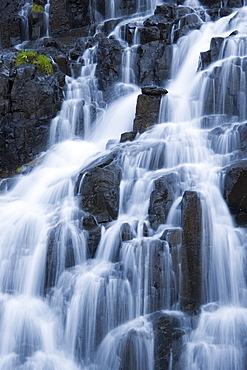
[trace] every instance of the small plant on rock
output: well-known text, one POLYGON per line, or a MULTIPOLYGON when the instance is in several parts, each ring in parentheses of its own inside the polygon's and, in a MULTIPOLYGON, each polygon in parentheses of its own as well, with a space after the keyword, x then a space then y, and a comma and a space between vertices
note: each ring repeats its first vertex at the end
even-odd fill
POLYGON ((45 74, 53 74, 53 70, 51 61, 48 58, 48 57, 43 54, 38 54, 35 52, 31 50, 30 51, 22 50, 16 57, 15 66, 18 66, 23 63, 28 64, 28 63, 33 64, 34 64, 38 71, 39 71, 45 74))
POLYGON ((35 2, 32 6, 31 12, 44 12, 44 7, 41 5, 35 4, 35 2))

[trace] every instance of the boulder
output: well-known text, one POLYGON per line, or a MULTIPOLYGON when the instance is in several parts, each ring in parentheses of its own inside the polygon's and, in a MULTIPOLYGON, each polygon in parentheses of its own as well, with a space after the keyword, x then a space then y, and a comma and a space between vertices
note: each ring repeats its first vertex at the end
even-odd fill
POLYGON ((247 184, 247 160, 243 160, 229 166, 226 171, 225 177, 224 190, 224 196, 231 212, 235 217, 238 224, 242 226, 247 226, 247 198, 246 194, 247 184))
POLYGON ((185 191, 182 203, 182 221, 183 235, 182 250, 181 254, 182 258, 182 279, 181 302, 181 309, 191 314, 195 313, 199 307, 201 303, 202 266, 201 244, 202 236, 202 210, 200 197, 196 191, 185 191))
POLYGON ((118 218, 119 198, 119 189, 121 178, 121 169, 113 157, 109 156, 104 161, 97 165, 87 169, 79 175, 79 179, 80 184, 78 188, 78 194, 82 200, 80 202, 82 210, 94 216, 98 223, 106 223, 118 218))
POLYGON ((165 89, 153 87, 149 86, 151 87, 146 87, 142 89, 142 94, 138 96, 137 101, 136 109, 136 113, 133 125, 133 131, 142 133, 155 124, 158 123, 160 106, 161 99, 163 95, 167 93, 167 90, 165 89))
POLYGON ((148 211, 150 224, 153 229, 157 230, 160 225, 165 223, 168 214, 172 204, 176 197, 180 189, 179 184, 179 177, 176 172, 172 172, 159 178, 154 181, 154 189, 151 194, 150 198, 150 202, 148 211))

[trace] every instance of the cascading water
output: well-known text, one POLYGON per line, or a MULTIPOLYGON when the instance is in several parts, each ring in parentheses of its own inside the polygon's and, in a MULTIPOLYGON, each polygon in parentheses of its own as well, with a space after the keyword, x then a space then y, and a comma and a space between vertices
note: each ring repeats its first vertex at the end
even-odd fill
MULTIPOLYGON (((151 370, 156 368, 155 361, 157 354, 155 331, 155 316, 158 310, 178 328, 178 336, 183 335, 183 349, 175 362, 172 352, 166 368, 189 370, 242 370, 246 368, 247 299, 244 273, 245 247, 245 230, 235 227, 223 198, 221 189, 223 168, 238 156, 239 143, 236 127, 246 118, 246 76, 236 71, 246 58, 245 21, 247 9, 243 9, 215 23, 209 22, 179 40, 173 51, 172 77, 168 86, 169 94, 163 97, 160 112, 159 124, 130 142, 113 145, 112 149, 104 150, 108 139, 118 139, 122 132, 131 130, 139 88, 133 84, 130 48, 123 55, 123 70, 124 94, 108 107, 97 87, 95 47, 87 50, 83 56, 85 64, 78 79, 67 78, 67 94, 60 113, 52 122, 49 149, 38 166, 29 174, 20 178, 15 187, 0 198, 0 285, 1 289, 0 304, 0 369, 114 370, 121 369, 151 370), (74 195, 76 178, 79 172, 112 151, 117 154, 122 170, 118 219, 105 227, 101 225, 101 239, 94 258, 88 258, 87 235, 80 225, 83 214, 74 195), (202 235, 200 248, 202 252, 201 311, 195 319, 180 310, 183 305, 183 267, 181 263, 181 241, 174 242, 172 249, 162 235, 181 231, 182 217, 181 203, 184 192, 198 195, 202 212, 202 235), (151 229, 148 215, 150 198, 156 182, 162 177, 170 179, 171 183, 179 182, 166 222, 156 230, 151 229), (225 37, 219 60, 198 72, 200 53, 209 50, 211 38, 216 36, 225 37), (241 102, 232 115, 226 97, 230 79, 241 88, 238 96, 241 102), (213 143, 210 139, 210 130, 220 123, 225 132, 213 143), (131 237, 120 238, 127 222, 131 237), (213 78, 217 70, 219 74, 218 79, 213 78), (205 119, 209 125, 204 128, 205 119)), ((198 6, 198 1, 190 1, 190 6, 198 6)), ((149 10, 153 10, 154 1, 149 3, 149 10)), ((114 35, 119 39, 118 28, 114 35)), ((83 180, 77 187, 83 187, 83 180)))

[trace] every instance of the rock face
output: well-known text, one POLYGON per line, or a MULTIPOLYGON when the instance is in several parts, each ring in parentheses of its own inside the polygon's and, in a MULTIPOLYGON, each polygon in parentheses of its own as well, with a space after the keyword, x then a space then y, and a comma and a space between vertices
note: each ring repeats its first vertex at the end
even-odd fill
POLYGON ((80 175, 82 177, 80 189, 78 194, 81 198, 81 207, 83 211, 87 212, 95 217, 98 223, 107 223, 117 218, 119 205, 119 188, 121 177, 121 169, 114 159, 111 157, 102 163, 90 169, 86 170, 86 172, 80 175))
POLYGON ((227 168, 225 179, 224 195, 231 212, 235 217, 238 224, 242 226, 247 226, 247 198, 246 194, 247 184, 247 161, 243 160, 233 164, 227 168))
POLYGON ((166 89, 153 87, 149 87, 144 87, 142 90, 142 94, 138 96, 136 108, 136 115, 134 121, 133 127, 133 131, 142 133, 153 125, 158 123, 160 104, 162 95, 168 94, 166 89))
POLYGON ((154 183, 154 189, 151 194, 150 199, 150 203, 148 211, 149 215, 149 220, 152 227, 155 231, 161 224, 165 223, 168 213, 172 204, 175 199, 175 197, 179 190, 178 181, 179 183, 178 174, 176 173, 169 173, 171 174, 165 175, 158 179, 154 183))
POLYGON ((14 54, 7 54, 2 57, 2 62, 0 65, 0 83, 1 87, 0 102, 0 124, 1 128, 0 137, 1 146, 0 153, 0 166, 7 175, 11 175, 20 166, 34 159, 36 155, 45 150, 47 146, 49 131, 50 120, 55 116, 60 106, 62 98, 62 92, 58 77, 57 75, 53 75, 43 74, 37 71, 33 65, 21 65, 17 67, 13 68, 14 54))
POLYGON ((200 306, 201 300, 202 264, 201 259, 202 220, 202 212, 200 198, 198 194, 194 191, 186 191, 183 196, 182 207, 182 224, 183 232, 182 255, 182 281, 181 304, 181 308, 189 313, 193 313, 200 306))

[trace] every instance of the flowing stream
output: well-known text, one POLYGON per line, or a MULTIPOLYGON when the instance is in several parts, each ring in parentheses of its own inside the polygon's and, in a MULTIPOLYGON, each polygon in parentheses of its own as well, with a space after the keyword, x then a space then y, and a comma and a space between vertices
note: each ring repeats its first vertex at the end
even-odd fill
MULTIPOLYGON (((246 271, 246 234, 244 229, 235 226, 222 195, 223 170, 237 157, 240 143, 236 128, 247 118, 246 105, 246 75, 239 73, 239 66, 247 60, 247 7, 243 7, 230 15, 215 22, 205 22, 202 27, 181 38, 173 48, 172 77, 167 87, 169 93, 163 97, 158 124, 136 138, 133 142, 119 143, 120 133, 132 130, 137 97, 140 91, 132 75, 132 61, 129 52, 135 51, 136 45, 129 47, 123 42, 126 50, 123 56, 123 82, 114 102, 108 106, 104 101, 102 92, 98 90, 95 74, 95 47, 88 49, 83 56, 85 63, 78 79, 67 78, 67 93, 60 112, 51 124, 50 146, 40 162, 29 174, 20 176, 15 186, 0 197, 0 370, 72 370, 76 369, 99 370, 151 370, 156 368, 155 358, 157 354, 153 322, 154 312, 159 311, 176 321, 177 327, 183 334, 183 345, 175 364, 172 352, 167 369, 196 370, 245 370, 247 365, 247 301, 245 275, 246 271), (101 226, 101 239, 94 258, 88 258, 87 234, 81 227, 82 213, 74 190, 79 172, 113 150, 117 152, 122 171, 119 214, 118 219, 106 227, 101 226), (202 277, 201 288, 203 305, 197 317, 192 317, 181 311, 181 286, 183 282, 180 265, 172 253, 167 242, 159 240, 164 230, 181 230, 181 202, 184 191, 197 192, 202 206, 202 277), (148 220, 149 199, 156 179, 169 174, 180 183, 165 224, 153 231, 148 220), (225 37, 219 60, 198 71, 200 53, 209 50, 212 37, 225 37), (56 245, 56 267, 52 289, 44 292, 47 277, 46 260, 51 245, 56 245), (238 107, 229 106, 226 97, 229 78, 240 88, 238 107), (132 238, 123 242, 120 237, 121 230, 127 222, 130 226, 132 238), (212 142, 209 132, 219 124, 224 132, 212 142), (212 77, 216 67, 220 72, 221 89, 217 91, 212 77), (214 111, 209 114, 206 108, 209 94, 213 101, 214 111), (72 250, 73 258, 69 260, 68 255, 72 250)), ((154 10, 156 2, 139 0, 139 9, 145 14, 154 10)), ((109 1, 110 16, 115 14, 114 2, 109 1)), ((187 1, 188 6, 200 7, 199 1, 187 1)), ((142 22, 142 14, 136 14, 136 22, 142 22)), ((114 32, 115 38, 120 38, 118 26, 114 32)))

